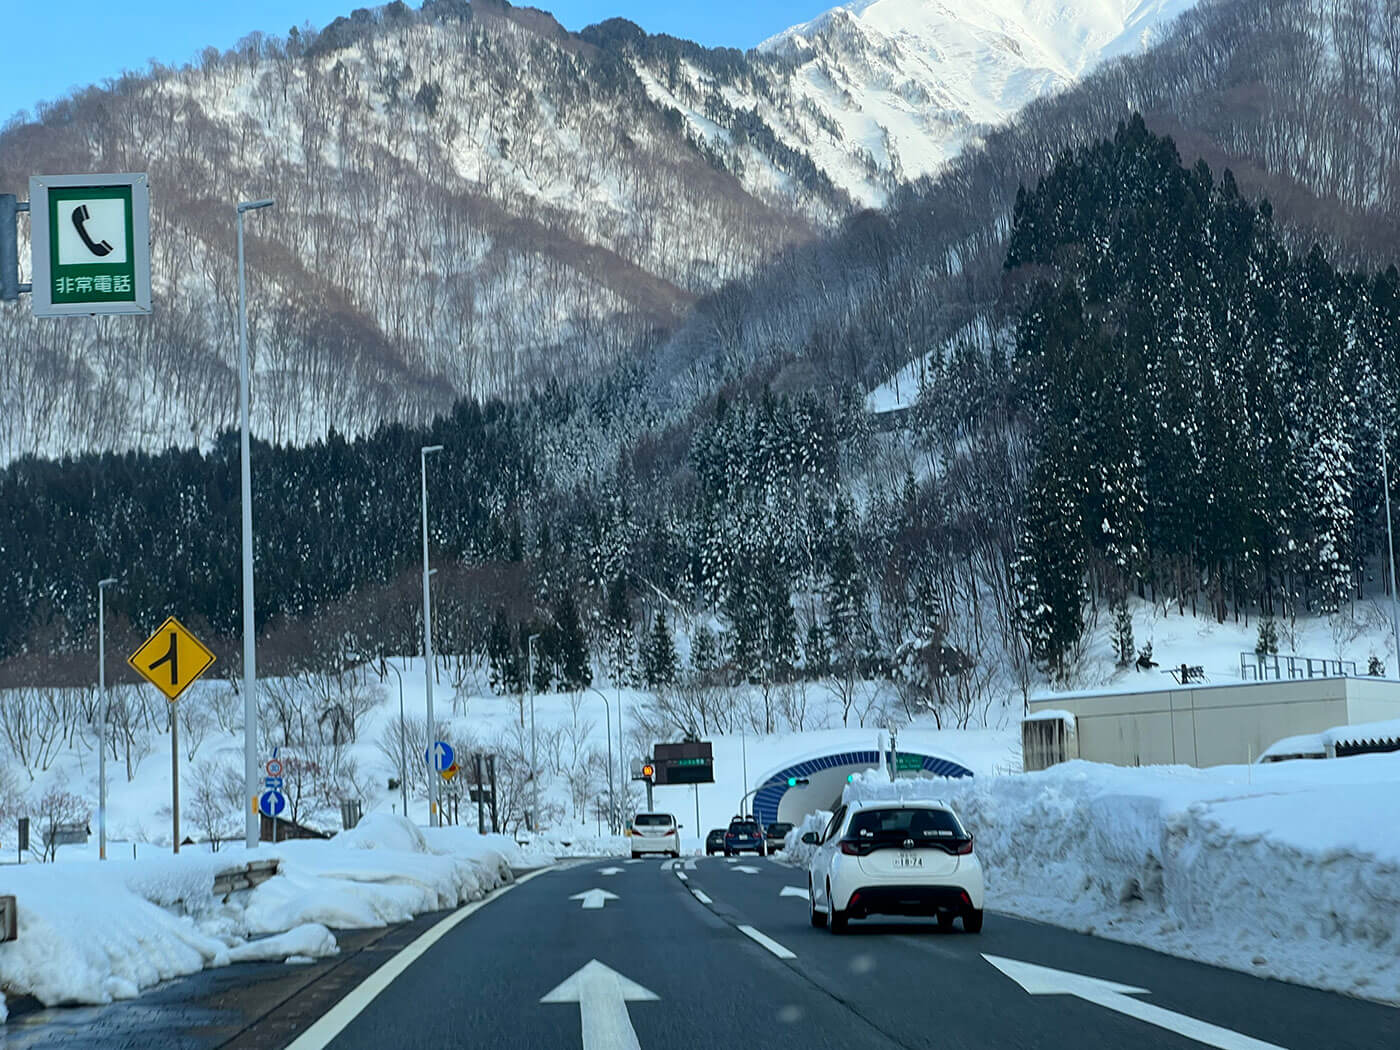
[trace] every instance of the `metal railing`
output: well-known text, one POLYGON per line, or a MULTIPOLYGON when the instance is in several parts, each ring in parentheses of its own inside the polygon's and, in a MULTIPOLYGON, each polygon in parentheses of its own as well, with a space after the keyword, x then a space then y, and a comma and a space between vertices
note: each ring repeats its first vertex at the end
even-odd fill
POLYGON ((1240 652, 1240 669, 1241 679, 1246 681, 1295 680, 1323 677, 1359 677, 1356 661, 1301 656, 1290 654, 1261 654, 1254 652, 1240 652))

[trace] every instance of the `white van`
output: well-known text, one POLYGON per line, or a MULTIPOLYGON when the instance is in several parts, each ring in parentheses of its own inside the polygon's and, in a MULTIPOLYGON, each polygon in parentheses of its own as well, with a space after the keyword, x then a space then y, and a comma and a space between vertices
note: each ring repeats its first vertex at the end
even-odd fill
POLYGON ((674 815, 665 813, 637 813, 628 823, 627 834, 630 838, 632 858, 637 858, 646 853, 660 853, 675 857, 680 857, 679 826, 674 815))

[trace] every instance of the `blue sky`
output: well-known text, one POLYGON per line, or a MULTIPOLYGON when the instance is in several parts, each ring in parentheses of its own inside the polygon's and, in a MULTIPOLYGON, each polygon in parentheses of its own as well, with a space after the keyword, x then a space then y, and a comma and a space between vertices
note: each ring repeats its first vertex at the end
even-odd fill
MULTIPOLYGON (((17 6, 9 28, 0 35, 0 121, 19 111, 129 69, 144 70, 150 58, 178 66, 192 60, 206 45, 225 50, 251 30, 284 36, 290 26, 308 21, 319 27, 359 6, 380 6, 357 0, 246 0, 234 4, 198 0, 51 0, 17 6)), ((550 10, 566 28, 575 30, 610 17, 626 17, 652 32, 665 32, 713 46, 749 47, 788 26, 809 19, 840 0, 710 0, 686 3, 657 3, 653 0, 545 0, 531 5, 550 10)), ((418 7, 422 0, 410 0, 410 6, 418 7)))

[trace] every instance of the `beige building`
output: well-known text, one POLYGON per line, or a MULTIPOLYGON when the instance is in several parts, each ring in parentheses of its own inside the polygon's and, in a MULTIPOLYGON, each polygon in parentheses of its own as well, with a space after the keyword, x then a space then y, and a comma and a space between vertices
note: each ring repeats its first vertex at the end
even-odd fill
POLYGON ((1400 718, 1400 682, 1368 677, 1330 677, 1253 683, 1179 686, 1141 692, 1058 694, 1029 701, 1030 715, 1023 724, 1024 760, 1028 771, 1073 758, 1119 765, 1183 764, 1200 767, 1253 762, 1275 743, 1287 737, 1321 732, 1333 727, 1400 718))

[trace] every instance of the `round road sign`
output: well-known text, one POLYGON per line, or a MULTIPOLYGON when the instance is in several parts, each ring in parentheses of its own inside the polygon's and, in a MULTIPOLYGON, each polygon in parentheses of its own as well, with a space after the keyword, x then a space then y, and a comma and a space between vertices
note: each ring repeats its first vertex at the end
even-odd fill
POLYGON ((278 777, 282 776, 283 770, 282 763, 277 759, 272 759, 267 762, 265 768, 267 777, 278 777))

